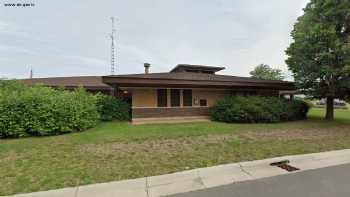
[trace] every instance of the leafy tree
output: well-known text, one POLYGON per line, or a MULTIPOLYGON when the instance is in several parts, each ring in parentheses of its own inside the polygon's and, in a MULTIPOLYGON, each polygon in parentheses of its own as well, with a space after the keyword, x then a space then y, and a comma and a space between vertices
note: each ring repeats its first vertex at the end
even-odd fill
POLYGON ((262 64, 261 64, 256 67, 255 68, 254 70, 250 72, 250 75, 254 78, 260 79, 273 80, 284 80, 285 78, 283 75, 281 70, 279 69, 274 69, 269 66, 270 65, 262 64))
POLYGON ((310 95, 316 98, 327 98, 327 105, 326 120, 334 120, 334 98, 344 99, 350 92, 350 9, 350 0, 311 0, 304 10, 304 15, 299 17, 291 34, 294 40, 286 51, 288 58, 286 62, 293 73, 297 85, 305 94, 310 95))

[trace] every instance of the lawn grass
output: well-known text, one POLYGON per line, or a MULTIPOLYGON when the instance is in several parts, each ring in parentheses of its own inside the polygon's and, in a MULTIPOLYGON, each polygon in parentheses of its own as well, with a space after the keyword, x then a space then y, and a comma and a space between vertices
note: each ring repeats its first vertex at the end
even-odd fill
POLYGON ((310 113, 309 120, 274 124, 231 124, 212 122, 176 124, 141 125, 131 125, 125 122, 109 122, 99 124, 96 128, 83 132, 51 137, 31 138, 0 140, 0 195, 6 195, 52 189, 103 182, 169 173, 189 169, 241 161, 260 159, 284 155, 299 154, 332 150, 350 148, 350 110, 336 110, 336 120, 332 122, 323 121, 324 109, 313 109, 310 113))

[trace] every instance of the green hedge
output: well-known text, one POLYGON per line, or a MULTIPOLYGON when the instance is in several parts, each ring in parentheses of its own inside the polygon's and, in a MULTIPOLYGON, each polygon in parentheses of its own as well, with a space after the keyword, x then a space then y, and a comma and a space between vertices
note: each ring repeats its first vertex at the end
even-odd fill
POLYGON ((55 90, 51 88, 40 86, 35 86, 29 87, 17 81, 12 81, 4 80, 0 82, 0 137, 18 137, 32 135, 38 136, 49 135, 56 135, 58 134, 84 130, 93 127, 97 124, 99 117, 96 105, 96 98, 88 94, 85 90, 81 88, 75 91, 71 91, 55 90))
POLYGON ((228 97, 220 101, 214 106, 210 108, 210 114, 212 119, 216 121, 228 122, 249 123, 273 123, 277 122, 299 120, 307 118, 307 114, 310 108, 307 103, 299 100, 294 100, 290 101, 285 99, 281 99, 276 97, 270 97, 250 96, 246 97, 240 96, 231 96, 233 97, 228 97))
POLYGON ((125 102, 121 100, 114 97, 101 94, 97 94, 99 95, 96 95, 97 99, 97 109, 100 115, 100 119, 103 121, 118 120, 122 121, 131 119, 130 118, 130 105, 125 102))

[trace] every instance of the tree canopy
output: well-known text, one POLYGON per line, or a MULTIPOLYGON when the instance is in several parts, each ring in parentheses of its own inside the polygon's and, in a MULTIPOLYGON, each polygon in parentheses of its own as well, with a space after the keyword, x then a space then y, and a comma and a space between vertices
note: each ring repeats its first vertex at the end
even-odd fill
POLYGON ((286 62, 293 74, 297 85, 305 94, 310 95, 316 98, 327 98, 327 108, 326 119, 331 120, 334 118, 334 111, 333 104, 334 98, 344 99, 349 94, 350 82, 350 0, 311 0, 304 10, 304 14, 299 18, 291 34, 294 40, 286 51, 288 58, 286 62))
POLYGON ((280 69, 274 69, 269 66, 270 65, 265 64, 261 64, 256 67, 255 68, 254 70, 250 72, 251 77, 259 79, 276 80, 284 80, 285 78, 280 69))

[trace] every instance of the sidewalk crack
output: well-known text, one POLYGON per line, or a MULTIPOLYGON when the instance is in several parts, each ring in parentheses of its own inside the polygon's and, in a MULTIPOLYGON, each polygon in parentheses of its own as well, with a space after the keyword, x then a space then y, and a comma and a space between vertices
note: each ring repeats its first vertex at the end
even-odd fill
POLYGON ((79 196, 78 195, 79 190, 80 186, 80 180, 79 178, 76 185, 76 188, 74 196, 75 197, 79 196))
POLYGON ((145 189, 147 197, 150 197, 149 192, 149 179, 150 178, 146 177, 146 188, 145 189))
POLYGON ((77 186, 76 189, 74 196, 75 197, 79 196, 78 195, 79 189, 80 186, 77 186))
POLYGON ((197 182, 203 186, 205 187, 203 188, 207 188, 203 181, 202 176, 201 178, 199 170, 196 170, 196 171, 198 178, 193 181, 197 182))
POLYGON ((240 170, 244 173, 250 176, 251 177, 253 177, 252 174, 245 170, 241 164, 242 163, 238 163, 239 165, 240 170))

